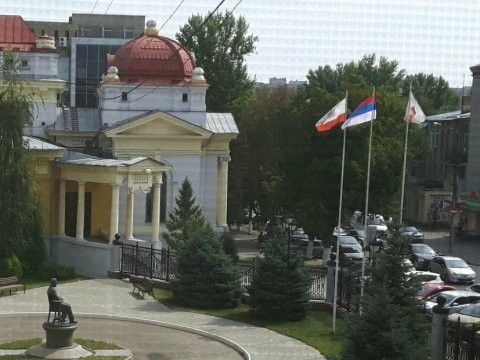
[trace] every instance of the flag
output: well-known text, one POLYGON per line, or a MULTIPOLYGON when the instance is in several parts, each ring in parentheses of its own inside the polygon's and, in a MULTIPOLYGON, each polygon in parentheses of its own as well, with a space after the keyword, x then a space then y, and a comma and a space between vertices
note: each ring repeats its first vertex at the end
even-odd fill
POLYGON ((418 103, 414 97, 412 92, 410 91, 409 95, 409 99, 405 115, 405 121, 408 123, 413 123, 420 124, 424 122, 426 117, 418 103))
POLYGON ((376 119, 376 112, 375 93, 369 97, 362 102, 352 113, 345 123, 342 125, 342 129, 352 126, 358 125, 376 119))
POLYGON ((343 99, 336 105, 326 114, 319 120, 317 121, 315 126, 318 132, 327 131, 331 129, 335 126, 344 122, 346 117, 346 99, 343 99))

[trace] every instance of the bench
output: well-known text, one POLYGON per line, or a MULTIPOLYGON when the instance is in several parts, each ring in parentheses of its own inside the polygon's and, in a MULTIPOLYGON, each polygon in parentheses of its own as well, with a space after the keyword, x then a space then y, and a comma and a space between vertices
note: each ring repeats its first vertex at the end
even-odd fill
POLYGON ((10 296, 14 290, 16 292, 19 290, 23 290, 25 294, 25 285, 21 284, 18 276, 12 276, 10 277, 6 277, 0 278, 0 290, 3 296, 4 291, 9 291, 10 296))
POLYGON ((133 286, 133 294, 137 293, 139 296, 141 292, 143 298, 145 294, 146 293, 150 295, 154 298, 153 285, 152 281, 149 278, 140 276, 133 276, 133 275, 129 277, 129 279, 133 286))

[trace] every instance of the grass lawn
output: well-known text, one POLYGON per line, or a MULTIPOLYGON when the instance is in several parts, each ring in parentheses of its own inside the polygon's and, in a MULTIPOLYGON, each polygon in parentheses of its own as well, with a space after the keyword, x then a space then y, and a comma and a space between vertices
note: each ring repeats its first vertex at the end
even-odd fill
MULTIPOLYGON (((95 350, 104 350, 121 349, 121 347, 115 344, 106 342, 88 339, 76 338, 75 337, 74 342, 87 348, 95 350)), ((8 343, 0 344, 0 349, 26 349, 33 346, 40 344, 43 340, 39 338, 34 338, 32 339, 26 339, 14 341, 8 343)), ((122 356, 96 356, 92 355, 84 358, 84 359, 107 360, 121 360, 126 358, 122 356)), ((37 357, 33 357, 24 355, 10 355, 6 356, 0 356, 0 360, 27 359, 38 359, 37 357)))
POLYGON ((175 304, 171 291, 160 289, 155 289, 155 298, 170 308, 186 311, 190 311, 251 324, 269 329, 296 339, 319 350, 328 360, 340 359, 340 352, 342 348, 344 324, 341 318, 337 318, 337 335, 333 335, 332 330, 332 315, 324 311, 311 311, 307 318, 301 321, 291 322, 276 322, 253 318, 250 313, 248 305, 243 304, 233 309, 210 310, 185 308, 175 304))

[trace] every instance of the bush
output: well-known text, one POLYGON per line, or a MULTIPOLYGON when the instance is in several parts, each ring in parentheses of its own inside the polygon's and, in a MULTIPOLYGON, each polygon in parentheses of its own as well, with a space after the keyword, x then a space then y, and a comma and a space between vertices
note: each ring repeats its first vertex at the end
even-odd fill
POLYGON ((196 230, 180 245, 177 254, 177 279, 173 284, 172 288, 175 299, 182 305, 199 308, 227 308, 236 307, 240 303, 242 292, 239 273, 230 256, 226 255, 223 248, 223 244, 218 235, 216 235, 209 225, 196 230))
POLYGON ((311 283, 309 271, 304 265, 303 258, 300 253, 292 248, 288 249, 288 243, 283 236, 269 239, 265 243, 265 258, 257 258, 255 271, 249 291, 250 295, 249 302, 253 314, 257 317, 272 320, 300 320, 304 319, 309 310, 310 291, 311 283))
POLYGON ((17 276, 21 277, 23 274, 22 264, 18 258, 15 254, 13 254, 9 257, 4 259, 0 262, 0 275, 3 276, 17 276))
POLYGON ((221 239, 223 244, 223 248, 226 254, 230 256, 233 261, 238 261, 239 259, 238 251, 233 234, 229 232, 225 232, 221 235, 221 239))
POLYGON ((58 265, 49 265, 45 267, 43 271, 44 275, 43 275, 46 279, 55 278, 59 281, 69 280, 73 279, 77 276, 73 267, 64 266, 58 265))

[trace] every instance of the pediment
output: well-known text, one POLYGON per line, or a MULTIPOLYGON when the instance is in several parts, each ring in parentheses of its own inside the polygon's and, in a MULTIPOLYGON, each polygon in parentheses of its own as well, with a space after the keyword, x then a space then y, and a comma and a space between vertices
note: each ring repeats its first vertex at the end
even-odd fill
POLYGON ((136 117, 118 124, 111 128, 104 131, 105 135, 109 137, 153 137, 160 138, 164 137, 173 138, 206 138, 210 137, 212 133, 209 131, 179 118, 163 112, 155 112, 141 117, 136 117))

